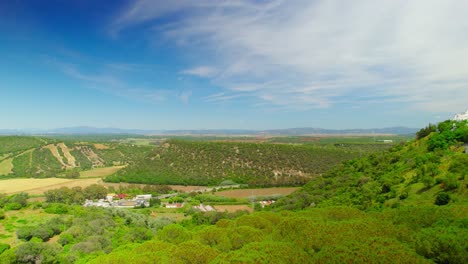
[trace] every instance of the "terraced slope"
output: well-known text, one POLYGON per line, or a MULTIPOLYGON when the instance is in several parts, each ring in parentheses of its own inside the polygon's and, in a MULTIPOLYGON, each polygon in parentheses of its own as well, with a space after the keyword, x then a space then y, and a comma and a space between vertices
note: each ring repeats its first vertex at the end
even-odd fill
POLYGON ((79 177, 79 171, 89 170, 94 168, 111 167, 117 165, 126 165, 144 157, 154 148, 150 146, 133 146, 107 142, 102 144, 98 144, 79 142, 61 142, 57 140, 48 138, 13 136, 0 137, 0 177, 6 178, 19 177, 36 177, 40 178, 49 177, 79 177))

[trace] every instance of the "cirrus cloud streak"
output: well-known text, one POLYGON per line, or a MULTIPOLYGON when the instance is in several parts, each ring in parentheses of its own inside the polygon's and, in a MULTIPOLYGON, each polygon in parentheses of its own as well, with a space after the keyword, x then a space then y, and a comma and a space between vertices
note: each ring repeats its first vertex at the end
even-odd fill
POLYGON ((198 61, 194 59, 192 68, 180 71, 182 73, 210 79, 212 83, 225 90, 206 98, 208 102, 239 99, 248 96, 256 99, 259 103, 300 110, 332 107, 341 103, 353 105, 383 103, 403 106, 407 109, 415 109, 438 112, 457 112, 466 107, 468 95, 468 19, 465 12, 468 8, 468 2, 451 0, 443 1, 432 0, 398 1, 391 0, 375 1, 368 0, 348 1, 311 1, 307 0, 285 1, 158 1, 140 0, 131 5, 116 18, 109 30, 115 34, 125 34, 126 30, 136 26, 158 24, 147 30, 156 36, 165 38, 192 53, 199 52, 198 61), (160 26, 165 17, 184 13, 182 18, 160 26), (207 58, 212 60, 209 67, 204 65, 207 58))

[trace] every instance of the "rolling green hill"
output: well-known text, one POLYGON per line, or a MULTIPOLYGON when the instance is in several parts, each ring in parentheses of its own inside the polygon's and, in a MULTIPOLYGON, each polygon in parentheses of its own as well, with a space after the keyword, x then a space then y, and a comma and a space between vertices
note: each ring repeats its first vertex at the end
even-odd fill
POLYGON ((467 181, 468 167, 468 155, 465 151, 468 140, 468 128, 467 121, 460 122, 446 121, 436 126, 430 125, 417 133, 417 140, 397 146, 386 152, 376 153, 364 158, 347 161, 325 174, 314 178, 296 193, 276 203, 276 207, 286 209, 297 209, 312 206, 324 207, 329 206, 350 206, 364 209, 386 207, 398 207, 404 205, 424 205, 454 203, 466 203, 468 199, 467 181))
POLYGON ((35 148, 42 146, 47 143, 50 139, 44 139, 36 137, 16 136, 0 136, 0 157, 3 155, 16 154, 23 151, 30 149, 35 148))
POLYGON ((342 161, 357 157, 363 153, 359 149, 341 148, 331 146, 319 147, 321 146, 260 143, 230 142, 199 142, 179 140, 170 140, 157 149, 149 156, 131 165, 112 176, 107 177, 105 181, 116 182, 125 182, 155 184, 178 184, 201 185, 214 185, 226 180, 252 185, 268 186, 277 185, 293 185, 304 184, 312 178, 326 171, 342 161))
POLYGON ((2 136, 0 139, 0 177, 4 178, 21 177, 70 177, 77 174, 72 172, 87 170, 94 168, 133 163, 133 162, 146 156, 155 147, 149 146, 137 146, 126 144, 121 144, 108 142, 102 143, 91 143, 72 141, 61 141, 57 139, 49 138, 18 136, 2 136))
POLYGON ((226 180, 260 186, 285 185, 302 185, 315 176, 323 173, 336 164, 352 158, 389 148, 389 144, 380 144, 373 142, 355 142, 348 139, 335 138, 327 144, 310 144, 308 140, 292 143, 288 141, 285 143, 255 142, 256 138, 225 138, 226 142, 211 138, 190 137, 184 140, 172 139, 173 140, 158 139, 159 146, 152 144, 140 144, 119 136, 114 140, 109 136, 67 136, 45 137, 21 136, 0 136, 0 178, 27 177, 78 177, 76 172, 115 165, 130 165, 126 169, 105 179, 111 182, 126 182, 156 184, 183 184, 214 185, 226 180))
MULTIPOLYGON (((468 263, 468 201, 467 189, 468 155, 464 150, 468 134, 468 123, 447 121, 435 126, 430 125, 418 132, 417 140, 396 146, 389 151, 371 154, 366 157, 345 161, 322 175, 317 175, 299 191, 275 203, 273 207, 252 213, 242 212, 197 212, 190 208, 190 202, 182 209, 177 209, 185 218, 179 222, 153 214, 155 208, 139 209, 91 208, 61 203, 36 203, 28 207, 26 193, 0 197, 0 206, 6 211, 0 211, 0 222, 9 233, 2 237, 15 244, 0 243, 0 263, 21 263, 39 260, 45 263, 282 263, 468 263)), ((266 156, 278 165, 286 157, 298 159, 298 154, 309 156, 312 150, 322 156, 321 162, 330 162, 331 153, 319 151, 334 149, 303 148, 289 145, 222 143, 198 143, 181 141, 172 141, 148 155, 164 160, 163 154, 180 155, 190 166, 195 159, 187 158, 197 149, 199 155, 210 161, 214 152, 236 157, 266 156)), ((310 161, 302 157, 301 162, 310 161)), ((301 168, 309 168, 304 163, 301 168)), ((186 194, 187 199, 194 198, 186 194)))

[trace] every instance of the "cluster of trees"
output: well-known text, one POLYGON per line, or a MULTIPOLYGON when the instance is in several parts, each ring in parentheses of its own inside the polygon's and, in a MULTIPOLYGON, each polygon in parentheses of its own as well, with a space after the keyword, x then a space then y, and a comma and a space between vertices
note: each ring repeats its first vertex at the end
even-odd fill
POLYGON ((322 209, 309 209, 299 212, 285 212, 281 214, 266 212, 259 212, 249 215, 241 214, 232 219, 221 218, 209 223, 184 222, 165 226, 149 241, 141 243, 133 243, 115 250, 110 253, 87 259, 90 263, 148 263, 152 262, 193 263, 371 263, 392 263, 396 262, 407 263, 466 263, 468 256, 466 256, 468 231, 464 227, 464 221, 456 211, 461 208, 436 207, 431 206, 418 208, 413 207, 400 210, 390 209, 380 212, 363 212, 356 209, 341 207, 333 207, 322 209))
POLYGON ((86 264, 86 259, 94 258, 98 255, 108 253, 115 249, 129 244, 140 243, 152 239, 158 230, 169 224, 174 224, 173 220, 162 217, 155 218, 141 212, 114 208, 105 210, 97 208, 86 208, 79 206, 62 205, 68 208, 66 214, 61 214, 42 223, 34 225, 27 225, 19 228, 16 233, 19 240, 24 242, 14 248, 5 248, 0 256, 0 263, 73 263, 79 260, 86 264), (59 236, 53 242, 48 240, 55 236, 59 236))
POLYGON ((105 198, 108 190, 105 186, 94 184, 84 188, 78 187, 67 188, 69 187, 62 187, 58 189, 53 189, 45 192, 44 194, 47 202, 52 203, 77 204, 81 204, 87 199, 96 199, 105 198))
POLYGON ((462 213, 465 205, 453 204, 449 206, 411 206, 367 212, 350 207, 309 208, 299 211, 285 211, 278 213, 264 211, 251 214, 239 211, 235 213, 219 212, 194 212, 191 218, 176 224, 171 219, 150 217, 147 210, 104 209, 65 205, 68 209, 66 214, 59 215, 39 224, 21 227, 17 231, 17 238, 24 241, 14 248, 0 244, 0 263, 150 263, 154 262, 195 263, 344 263, 352 262, 363 263, 383 262, 420 263, 467 263, 468 231, 466 227, 466 216, 462 213), (58 236, 53 242, 48 240, 54 236, 58 236))
MULTIPOLYGON (((29 195, 26 193, 22 192, 20 193, 8 196, 4 194, 0 194, 0 208, 2 208, 5 210, 19 210, 22 208, 26 207, 28 205, 28 201, 29 195)), ((0 218, 2 218, 1 213, 0 214, 0 218)))
POLYGON ((170 140, 161 147, 155 149, 154 153, 118 172, 114 175, 106 177, 105 181, 114 182, 126 182, 156 184, 174 184, 215 185, 225 180, 232 180, 236 182, 259 186, 292 185, 300 185, 305 183, 314 175, 321 174, 342 161, 360 156, 360 151, 339 148, 304 145, 295 145, 258 143, 205 142, 170 140))
POLYGON ((151 194, 154 196, 170 193, 173 189, 169 186, 165 185, 148 185, 140 186, 132 184, 128 185, 121 185, 116 188, 112 186, 106 187, 98 184, 94 184, 84 188, 80 187, 71 187, 73 188, 63 187, 47 191, 44 193, 46 200, 46 202, 51 203, 78 204, 82 204, 87 199, 95 200, 105 198, 108 193, 123 193, 131 195, 146 194, 151 194))
POLYGON ((25 226, 17 229, 16 234, 18 239, 22 239, 29 242, 32 238, 37 238, 44 242, 48 241, 52 237, 61 233, 71 225, 71 222, 67 219, 56 217, 48 221, 39 225, 31 226, 25 226))
POLYGON ((467 120, 459 122, 450 120, 442 122, 437 125, 437 131, 428 141, 428 147, 427 145, 429 151, 442 150, 446 150, 450 146, 455 144, 455 142, 461 142, 468 143, 468 122, 467 120))

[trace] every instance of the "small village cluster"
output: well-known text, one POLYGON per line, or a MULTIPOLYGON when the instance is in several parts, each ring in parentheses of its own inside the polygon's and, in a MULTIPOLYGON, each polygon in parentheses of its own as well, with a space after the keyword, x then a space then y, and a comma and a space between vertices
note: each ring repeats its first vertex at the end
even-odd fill
MULTIPOLYGON (((130 199, 128 194, 120 193, 122 194, 107 194, 105 199, 99 199, 96 201, 90 200, 86 200, 83 206, 88 207, 104 207, 127 208, 150 207, 151 205, 150 203, 152 198, 162 198, 171 197, 178 194, 165 195, 154 197, 150 194, 137 195, 130 199)), ((170 209, 177 209, 185 207, 185 202, 162 202, 160 206, 170 209)), ((200 204, 192 207, 193 209, 202 211, 203 212, 207 212, 216 211, 216 208, 210 205, 200 204)), ((258 202, 261 206, 263 208, 272 204, 276 202, 273 200, 263 200, 258 202)))
POLYGON ((85 207, 108 207, 125 208, 146 207, 150 207, 150 201, 152 198, 152 194, 147 194, 137 195, 132 199, 128 199, 128 194, 108 194, 105 199, 100 199, 96 202, 92 200, 86 200, 84 204, 85 207))

